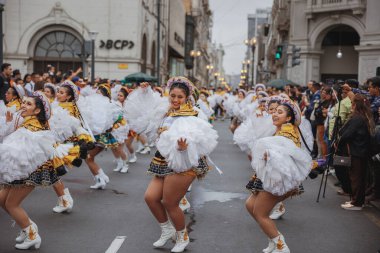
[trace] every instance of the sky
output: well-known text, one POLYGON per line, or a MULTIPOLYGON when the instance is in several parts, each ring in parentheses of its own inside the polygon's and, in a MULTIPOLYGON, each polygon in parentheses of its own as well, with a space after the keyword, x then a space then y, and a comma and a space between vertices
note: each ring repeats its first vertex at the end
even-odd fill
POLYGON ((271 7, 273 0, 210 0, 210 7, 213 14, 213 18, 212 41, 223 45, 225 50, 224 61, 224 66, 226 74, 240 74, 241 66, 245 56, 246 48, 244 41, 247 37, 248 29, 248 14, 254 14, 256 8, 262 8, 271 7))

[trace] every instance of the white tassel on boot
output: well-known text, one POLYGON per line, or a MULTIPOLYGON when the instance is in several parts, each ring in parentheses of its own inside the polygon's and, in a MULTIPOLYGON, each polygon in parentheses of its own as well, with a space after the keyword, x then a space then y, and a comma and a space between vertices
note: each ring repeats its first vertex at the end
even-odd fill
POLYGON ((160 223, 161 230, 161 234, 160 239, 153 243, 153 246, 157 248, 159 247, 163 247, 167 242, 170 238, 174 238, 175 236, 176 231, 172 224, 171 225, 170 221, 168 221, 164 223, 160 223))
POLYGON ((290 249, 288 247, 282 234, 280 234, 280 235, 272 239, 272 240, 275 245, 275 249, 270 253, 290 253, 290 249))
POLYGON ((282 217, 285 213, 285 207, 283 203, 284 202, 280 202, 276 204, 274 208, 273 208, 269 217, 273 220, 276 220, 282 217))
POLYGON ((92 189, 105 189, 106 187, 106 182, 103 177, 99 176, 101 175, 99 174, 95 176, 95 182, 97 182, 93 185, 89 187, 92 189))
POLYGON ((190 209, 191 206, 189 201, 187 199, 185 195, 181 200, 179 206, 184 213, 187 213, 190 209))
MULTIPOLYGON (((16 238, 15 240, 17 243, 21 243, 26 239, 27 235, 26 230, 25 232, 22 228, 19 234, 16 238)), ((36 231, 38 234, 38 227, 32 220, 28 220, 30 221, 30 224, 36 231)))
POLYGON ((185 227, 185 229, 181 231, 177 231, 176 234, 176 243, 171 252, 183 252, 188 245, 190 241, 189 238, 188 233, 186 229, 185 227))
POLYGON ((122 168, 120 171, 122 173, 127 173, 129 168, 127 160, 123 160, 125 161, 122 160, 122 168))
POLYGON ((276 245, 269 237, 268 240, 268 244, 267 248, 263 249, 263 253, 270 253, 275 249, 276 245))
POLYGON ((22 243, 19 243, 15 245, 15 248, 23 250, 29 249, 33 247, 36 249, 39 249, 41 244, 41 238, 38 233, 36 228, 32 224, 22 230, 26 233, 26 237, 22 243))

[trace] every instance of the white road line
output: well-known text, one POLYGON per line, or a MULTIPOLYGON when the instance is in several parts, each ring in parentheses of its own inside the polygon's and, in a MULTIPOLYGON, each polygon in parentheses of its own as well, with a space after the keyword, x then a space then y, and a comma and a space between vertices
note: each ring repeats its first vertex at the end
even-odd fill
POLYGON ((105 253, 117 253, 120 248, 125 240, 126 238, 126 236, 117 236, 113 241, 109 247, 106 251, 105 253))

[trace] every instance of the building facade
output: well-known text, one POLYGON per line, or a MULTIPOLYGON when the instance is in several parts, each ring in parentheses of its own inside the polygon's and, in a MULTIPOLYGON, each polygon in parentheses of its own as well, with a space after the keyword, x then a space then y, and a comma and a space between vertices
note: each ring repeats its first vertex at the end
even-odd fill
POLYGON ((380 71, 380 16, 378 12, 380 8, 380 1, 376 0, 297 0, 293 1, 275 0, 272 11, 272 21, 269 45, 271 49, 268 56, 273 78, 287 78, 304 86, 310 80, 317 80, 326 81, 330 79, 341 79, 354 78, 362 82, 368 78, 376 75, 376 71, 380 71), (291 62, 293 45, 301 48, 300 55, 300 64, 293 67, 291 62), (279 44, 284 45, 285 53, 280 61, 274 60, 274 52, 279 44))
POLYGON ((6 1, 4 15, 4 61, 12 63, 13 67, 20 69, 22 73, 44 72, 49 64, 60 70, 65 71, 82 67, 85 75, 89 75, 91 70, 91 43, 90 32, 96 31, 98 33, 95 40, 95 75, 107 78, 114 78, 121 79, 130 73, 142 72, 157 76, 157 49, 160 53, 160 75, 163 81, 172 74, 184 74, 183 60, 184 55, 185 13, 184 0, 160 0, 160 42, 158 47, 157 0, 111 0, 99 1, 85 0, 81 1, 69 0, 59 1, 49 0, 19 1, 6 1))

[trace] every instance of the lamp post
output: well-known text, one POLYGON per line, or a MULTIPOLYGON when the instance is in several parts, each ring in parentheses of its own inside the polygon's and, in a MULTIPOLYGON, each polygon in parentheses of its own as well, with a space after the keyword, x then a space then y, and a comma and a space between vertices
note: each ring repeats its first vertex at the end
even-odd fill
MULTIPOLYGON (((252 37, 251 39, 247 39, 243 42, 249 47, 250 47, 252 54, 252 61, 249 61, 249 63, 247 63, 247 69, 249 69, 249 64, 252 63, 251 80, 252 80, 251 84, 252 88, 254 83, 255 73, 254 75, 255 69, 254 65, 255 59, 255 50, 257 41, 256 37, 252 37)), ((248 79, 249 81, 249 78, 248 79)))
MULTIPOLYGON (((190 56, 194 59, 201 56, 202 55, 201 51, 195 50, 191 50, 190 52, 190 56)), ((192 74, 191 78, 192 76, 192 81, 194 81, 194 67, 193 65, 191 76, 192 74)))
POLYGON ((214 68, 213 65, 208 65, 206 66, 207 72, 207 87, 209 90, 210 80, 209 79, 210 71, 214 68))
POLYGON ((91 83, 94 84, 95 78, 95 41, 98 34, 98 32, 96 31, 90 31, 89 34, 89 36, 92 42, 91 44, 92 49, 91 58, 91 83))
POLYGON ((3 21, 3 16, 4 6, 6 1, 4 0, 0 0, 0 65, 3 64, 3 24, 2 19, 3 21))
POLYGON ((220 74, 219 72, 215 72, 214 75, 214 86, 216 89, 217 85, 218 78, 220 74))

